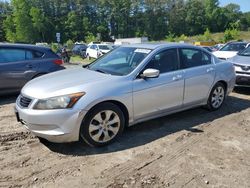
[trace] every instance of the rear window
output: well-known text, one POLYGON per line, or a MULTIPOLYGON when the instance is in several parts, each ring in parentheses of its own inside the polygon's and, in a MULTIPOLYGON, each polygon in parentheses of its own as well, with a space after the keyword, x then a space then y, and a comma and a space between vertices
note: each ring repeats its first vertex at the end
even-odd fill
POLYGON ((28 50, 24 49, 0 48, 0 63, 2 63, 15 62, 28 60, 35 59, 43 57, 44 53, 36 51, 28 50))
POLYGON ((10 62, 21 61, 22 61, 26 59, 26 51, 21 49, 0 49, 0 63, 10 62))

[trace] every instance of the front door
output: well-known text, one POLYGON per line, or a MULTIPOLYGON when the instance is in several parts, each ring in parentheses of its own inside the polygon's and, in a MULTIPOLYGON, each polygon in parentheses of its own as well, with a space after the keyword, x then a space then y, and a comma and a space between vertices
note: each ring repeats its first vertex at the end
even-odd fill
POLYGON ((164 111, 174 109, 179 107, 182 105, 183 97, 184 84, 183 71, 178 70, 178 58, 176 49, 169 49, 161 52, 155 55, 152 59, 146 66, 144 69, 152 68, 160 70, 160 76, 157 78, 148 78, 144 79, 139 77, 134 80, 133 85, 133 93, 134 115, 134 119, 137 120, 148 116, 155 115, 164 111))

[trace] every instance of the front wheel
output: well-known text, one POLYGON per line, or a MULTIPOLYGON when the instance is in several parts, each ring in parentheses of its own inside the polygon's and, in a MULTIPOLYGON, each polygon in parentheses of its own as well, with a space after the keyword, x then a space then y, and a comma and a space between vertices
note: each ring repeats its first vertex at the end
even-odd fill
POLYGON ((220 82, 216 84, 211 91, 207 104, 208 109, 212 111, 214 111, 220 108, 222 105, 225 99, 225 93, 226 95, 225 86, 221 83, 220 82))
POLYGON ((93 108, 87 115, 81 126, 80 135, 86 143, 92 146, 103 146, 108 144, 114 141, 122 132, 124 128, 125 123, 125 119, 123 113, 120 108, 112 103, 103 103, 93 108))

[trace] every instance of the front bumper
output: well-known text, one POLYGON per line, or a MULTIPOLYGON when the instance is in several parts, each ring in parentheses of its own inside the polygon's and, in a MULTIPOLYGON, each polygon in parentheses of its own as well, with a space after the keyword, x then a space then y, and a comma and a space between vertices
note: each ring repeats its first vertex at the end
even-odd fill
POLYGON ((81 123, 83 119, 87 112, 83 110, 69 109, 51 110, 35 110, 29 107, 27 108, 23 108, 19 106, 17 101, 15 108, 16 115, 18 120, 29 130, 35 135, 39 137, 43 138, 49 141, 58 143, 78 141, 79 139, 79 134, 81 123))
POLYGON ((249 75, 247 74, 236 74, 236 86, 250 87, 250 73, 249 75))

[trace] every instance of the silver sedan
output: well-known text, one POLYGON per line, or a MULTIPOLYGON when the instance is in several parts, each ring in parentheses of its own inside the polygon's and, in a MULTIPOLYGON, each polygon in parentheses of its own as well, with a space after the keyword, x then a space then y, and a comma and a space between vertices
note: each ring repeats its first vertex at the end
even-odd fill
POLYGON ((95 146, 103 146, 113 141, 122 133, 124 128, 140 122, 199 106, 205 106, 211 110, 216 110, 220 108, 223 103, 225 98, 233 89, 235 82, 235 72, 232 64, 224 61, 221 61, 205 50, 201 48, 189 45, 172 43, 170 44, 142 44, 122 46, 117 48, 85 67, 61 71, 37 78, 27 83, 22 90, 20 95, 17 100, 15 105, 17 119, 28 129, 36 135, 53 142, 70 142, 79 140, 81 138, 90 145, 95 146))

